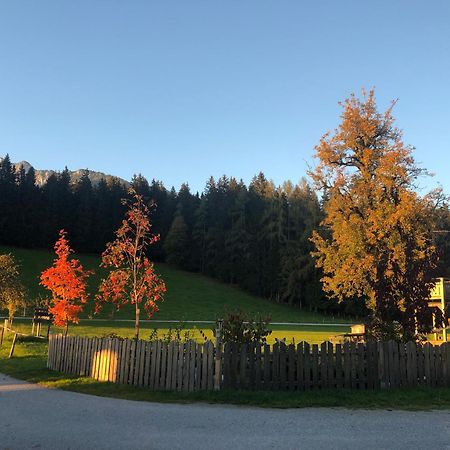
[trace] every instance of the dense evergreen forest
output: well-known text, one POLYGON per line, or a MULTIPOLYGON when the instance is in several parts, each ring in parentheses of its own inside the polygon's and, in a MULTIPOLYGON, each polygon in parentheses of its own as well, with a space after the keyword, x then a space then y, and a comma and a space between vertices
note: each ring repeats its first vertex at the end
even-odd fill
MULTIPOLYGON (((201 194, 190 192, 188 184, 183 184, 178 192, 174 188, 167 190, 161 181, 148 181, 141 175, 135 175, 129 184, 150 203, 155 203, 151 216, 154 233, 162 237, 153 248, 150 257, 157 261, 164 261, 182 269, 202 273, 228 283, 237 285, 248 291, 280 303, 285 303, 295 307, 326 311, 330 313, 364 314, 363 302, 356 300, 338 304, 325 298, 322 292, 319 273, 310 254, 313 246, 309 240, 312 230, 320 225, 322 213, 321 204, 316 194, 304 179, 298 185, 288 181, 277 187, 260 172, 247 186, 241 181, 223 176, 217 180, 210 178, 201 194)), ((52 174, 42 186, 36 185, 34 169, 15 168, 7 155, 0 163, 0 244, 32 248, 52 248, 61 228, 68 232, 72 247, 81 253, 101 253, 121 222, 125 209, 122 200, 128 196, 128 187, 120 180, 113 177, 92 184, 86 171, 76 183, 71 183, 69 170, 52 174)), ((437 233, 436 238, 443 251, 440 274, 448 276, 450 235, 437 233)), ((445 207, 439 214, 437 229, 450 229, 450 214, 445 207)))

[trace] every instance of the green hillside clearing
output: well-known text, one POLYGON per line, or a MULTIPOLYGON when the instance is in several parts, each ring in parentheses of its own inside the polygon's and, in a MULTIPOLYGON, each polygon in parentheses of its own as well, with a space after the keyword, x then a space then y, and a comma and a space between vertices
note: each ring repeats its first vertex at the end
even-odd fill
MULTIPOLYGON (((202 275, 177 270, 165 264, 158 264, 156 268, 166 283, 168 291, 164 302, 160 304, 160 311, 155 314, 151 321, 142 323, 143 338, 150 333, 150 329, 159 328, 162 334, 171 325, 163 321, 214 321, 228 311, 240 309, 252 315, 259 313, 271 316, 273 322, 304 322, 318 324, 314 326, 303 326, 273 325, 275 331, 270 340, 281 338, 319 342, 330 335, 346 332, 348 328, 332 325, 349 321, 291 308, 247 293, 238 288, 222 283, 202 275), (323 323, 331 325, 323 327, 323 323)), ((93 297, 105 270, 98 267, 100 257, 93 255, 76 255, 87 269, 95 271, 89 280, 90 301, 86 306, 79 325, 70 329, 73 333, 85 335, 102 335, 114 332, 123 336, 131 336, 134 316, 133 307, 127 307, 119 311, 113 311, 109 305, 99 315, 94 315, 93 297)), ((21 266, 22 279, 29 292, 30 299, 35 300, 49 298, 49 292, 39 285, 40 272, 52 264, 54 254, 50 251, 0 247, 0 253, 12 253, 21 266)), ((198 329, 202 329, 209 338, 213 324, 189 324, 184 327, 194 329, 196 339, 201 339, 198 329)), ((25 327, 24 321, 16 321, 17 326, 25 327)), ((30 309, 26 315, 32 314, 30 309)))

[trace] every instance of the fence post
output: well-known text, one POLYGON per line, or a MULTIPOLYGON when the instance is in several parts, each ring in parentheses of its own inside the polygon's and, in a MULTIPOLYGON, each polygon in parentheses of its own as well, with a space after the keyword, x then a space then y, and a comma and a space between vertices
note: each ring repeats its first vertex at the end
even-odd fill
POLYGON ((12 358, 14 351, 17 339, 17 333, 15 333, 14 336, 10 351, 8 358, 12 358))
POLYGON ((385 358, 383 342, 377 342, 377 346, 378 368, 378 384, 381 389, 388 387, 386 384, 386 373, 387 367, 385 367, 385 358))
POLYGON ((224 320, 220 319, 217 321, 217 325, 215 333, 215 344, 216 348, 215 357, 215 364, 214 385, 214 390, 220 390, 221 381, 222 375, 221 367, 222 349, 222 324, 224 320))

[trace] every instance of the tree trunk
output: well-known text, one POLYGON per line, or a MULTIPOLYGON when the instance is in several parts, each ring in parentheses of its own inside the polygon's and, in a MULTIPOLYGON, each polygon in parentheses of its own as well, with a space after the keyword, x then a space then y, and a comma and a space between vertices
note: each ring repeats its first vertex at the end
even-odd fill
POLYGON ((67 337, 69 326, 69 322, 66 322, 65 333, 64 331, 64 336, 67 337))
POLYGON ((139 322, 140 310, 138 306, 136 306, 135 321, 135 333, 134 333, 136 341, 139 337, 139 322))

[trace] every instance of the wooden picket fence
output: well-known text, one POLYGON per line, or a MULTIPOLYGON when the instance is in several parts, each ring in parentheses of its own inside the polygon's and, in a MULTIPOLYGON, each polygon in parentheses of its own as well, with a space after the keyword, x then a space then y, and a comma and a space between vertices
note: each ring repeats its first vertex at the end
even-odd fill
POLYGON ((302 342, 296 346, 279 343, 272 346, 255 344, 249 345, 226 344, 223 353, 223 388, 234 389, 277 390, 297 390, 347 388, 354 389, 372 389, 420 386, 450 386, 450 343, 434 346, 427 344, 421 346, 411 342, 404 344, 389 341, 381 342, 333 344, 327 341, 319 345, 302 342))
POLYGON ((286 390, 332 389, 338 388, 370 389, 422 386, 450 386, 450 343, 434 346, 427 344, 422 346, 412 342, 400 344, 393 341, 379 342, 334 344, 327 342, 311 345, 305 342, 295 345, 276 344, 272 346, 259 344, 241 345, 232 343, 216 348, 211 341, 200 345, 193 341, 185 343, 173 342, 169 343, 101 338, 69 337, 51 334, 49 342, 48 368, 55 370, 90 377, 98 380, 147 387, 154 390, 168 390, 189 391, 219 389, 286 390))
POLYGON ((160 341, 151 342, 140 340, 135 340, 107 338, 67 337, 60 335, 49 335, 48 368, 67 373, 90 377, 96 380, 147 387, 153 390, 175 390, 182 391, 209 390, 213 388, 214 361, 212 341, 201 345, 191 341, 184 343, 172 342, 168 344, 160 341))

